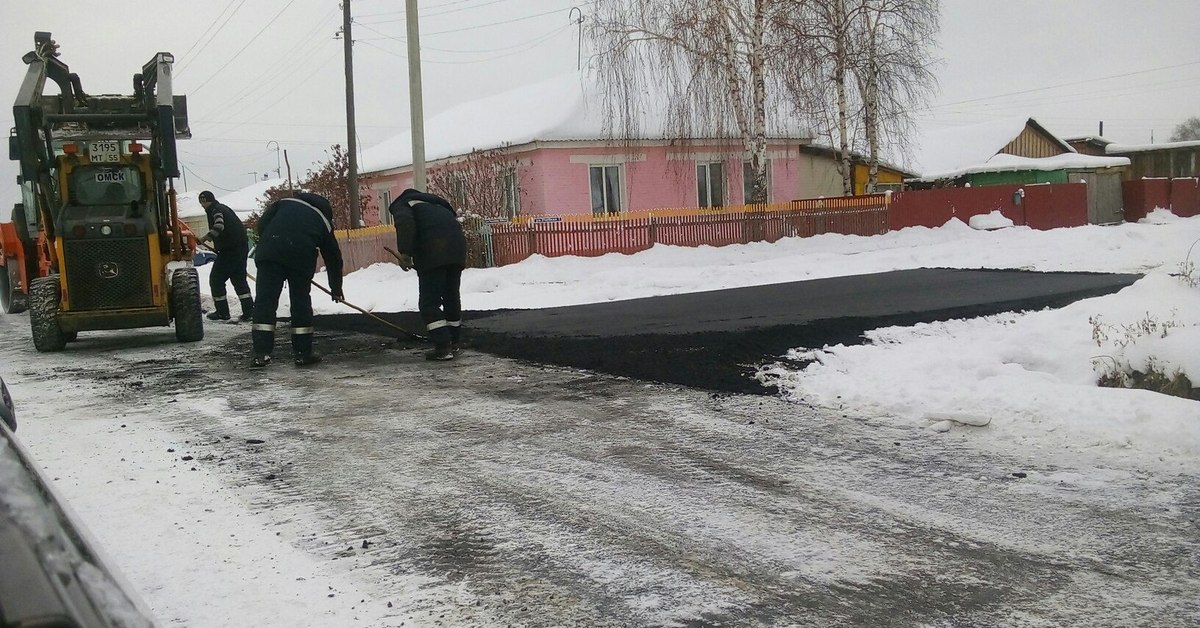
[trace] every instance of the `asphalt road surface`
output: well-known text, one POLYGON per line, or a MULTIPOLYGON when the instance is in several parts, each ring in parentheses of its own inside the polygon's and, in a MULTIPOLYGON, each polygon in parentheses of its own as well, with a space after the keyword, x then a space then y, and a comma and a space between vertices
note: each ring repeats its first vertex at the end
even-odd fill
MULTIPOLYGON (((1064 306, 1080 299, 1110 294, 1135 282, 1140 275, 1091 273, 1049 273, 1009 270, 922 269, 899 271, 545 309, 472 312, 464 314, 467 344, 480 350, 511 358, 598 371, 610 374, 726 392, 759 394, 775 392, 747 376, 765 359, 775 360, 792 348, 859 343, 863 332, 882 327, 1064 306)), ((376 333, 392 333, 387 327, 362 315, 319 317, 322 327, 376 333)), ((383 316, 407 330, 423 332, 423 325, 415 313, 383 316)))
MULTIPOLYGON (((256 510, 279 521, 278 532, 321 560, 336 561, 379 600, 397 600, 373 625, 578 627, 659 626, 881 626, 914 627, 1075 626, 1197 626, 1200 618, 1200 468, 1148 468, 1095 461, 1087 451, 1028 452, 981 429, 935 434, 846 410, 811 408, 767 395, 729 394, 501 357, 470 348, 454 363, 427 363, 416 344, 319 326, 318 347, 328 358, 318 369, 297 369, 282 361, 263 371, 247 370, 248 325, 210 326, 203 352, 172 343, 169 331, 83 333, 62 355, 34 355, 23 317, 0 317, 0 349, 28 386, 64 379, 77 383, 58 394, 86 396, 94 413, 147 412, 189 444, 187 452, 235 485, 257 488, 256 510)), ((513 321, 554 321, 611 342, 627 326, 685 339, 666 315, 646 316, 660 300, 642 300, 641 318, 593 326, 576 309, 512 313, 471 321, 489 333, 526 333, 531 342, 553 336, 549 322, 530 332, 513 321)), ((955 296, 951 286, 1027 299, 1063 299, 1061 288, 1018 289, 1010 274, 943 272, 937 285, 942 312, 987 307, 955 296)), ((907 317, 913 295, 883 276, 876 285, 895 286, 896 298, 872 310, 855 289, 839 293, 864 318, 907 317)), ((710 333, 761 330, 689 297, 681 298, 710 333)), ((1110 291, 1129 278, 1075 276, 1069 291, 1110 291)), ((756 288, 709 297, 745 310, 756 288)), ((785 331, 794 325, 763 307, 747 314, 785 331)), ((584 307, 597 314, 631 312, 629 302, 584 307)), ((803 304, 809 284, 773 288, 803 304)), ((818 290, 826 308, 837 313, 829 291, 818 290)), ((40 420, 33 409, 22 414, 23 422, 40 420)))

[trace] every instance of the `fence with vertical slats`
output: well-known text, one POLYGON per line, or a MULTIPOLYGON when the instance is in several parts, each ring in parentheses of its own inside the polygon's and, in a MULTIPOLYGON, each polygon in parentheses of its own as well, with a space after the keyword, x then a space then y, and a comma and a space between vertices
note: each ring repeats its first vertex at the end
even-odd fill
POLYGON ((517 263, 535 254, 551 257, 564 255, 597 256, 615 252, 630 254, 648 249, 656 244, 683 246, 721 246, 754 242, 773 242, 785 237, 804 237, 828 233, 869 236, 886 233, 888 229, 888 198, 884 195, 805 200, 784 204, 742 206, 710 210, 691 208, 665 209, 608 216, 583 215, 550 217, 542 216, 525 217, 515 222, 489 225, 495 266, 517 263))
MULTIPOLYGON (((719 208, 675 208, 611 215, 526 216, 511 222, 488 224, 476 217, 464 220, 464 231, 468 234, 470 267, 499 266, 519 262, 535 254, 551 257, 565 255, 598 256, 613 252, 631 254, 646 250, 657 244, 680 246, 722 246, 755 242, 773 242, 785 237, 804 237, 828 233, 869 236, 886 233, 888 229, 888 198, 884 195, 794 201, 790 203, 719 208)), ((336 231, 347 273, 381 262, 394 262, 395 258, 383 248, 396 246, 393 226, 378 226, 361 229, 336 231)))

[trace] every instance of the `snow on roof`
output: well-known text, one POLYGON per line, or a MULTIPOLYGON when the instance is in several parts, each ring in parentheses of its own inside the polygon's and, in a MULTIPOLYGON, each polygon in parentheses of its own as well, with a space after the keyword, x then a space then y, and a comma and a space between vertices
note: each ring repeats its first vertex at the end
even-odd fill
MULTIPOLYGON (((244 219, 253 213, 262 211, 260 200, 268 189, 282 185, 286 185, 286 179, 279 178, 259 181, 244 188, 231 192, 213 191, 217 201, 229 207, 244 219)), ((189 217, 203 215, 204 211, 197 198, 201 190, 177 193, 177 202, 180 217, 189 217)))
POLYGON ((1158 150, 1200 147, 1200 141, 1180 141, 1178 142, 1167 142, 1155 144, 1110 144, 1105 147, 1108 154, 1122 154, 1158 150))
MULTIPOLYGON (((601 97, 594 82, 579 73, 571 72, 495 95, 461 104, 425 120, 426 161, 432 161, 467 154, 475 150, 530 143, 534 141, 608 140, 601 97)), ((411 131, 405 131, 362 151, 361 172, 368 173, 409 166, 412 162, 411 131)), ((645 106, 640 121, 642 139, 668 138, 664 112, 645 106)), ((772 130, 775 137, 809 137, 799 120, 772 130)))
POLYGON ((1104 145, 1112 144, 1112 141, 1100 136, 1092 135, 1086 135, 1082 136, 1074 136, 1061 138, 1066 142, 1086 142, 1104 145))
POLYGON ((967 174, 987 172, 1034 171, 1050 171, 1070 169, 1090 169, 1126 166, 1130 165, 1130 159, 1123 157, 1110 157, 1086 155, 1077 153, 1068 153, 1042 158, 1027 158, 1001 153, 982 163, 951 170, 925 173, 922 177, 908 180, 912 181, 932 181, 955 178, 967 174))
MULTIPOLYGON (((1044 130, 1033 118, 1021 117, 1003 119, 979 124, 954 127, 928 133, 922 140, 921 150, 915 157, 923 179, 931 178, 933 174, 957 171, 985 163, 1021 134, 1028 125, 1044 130)), ((1046 131, 1066 151, 1074 153, 1074 148, 1046 131)))

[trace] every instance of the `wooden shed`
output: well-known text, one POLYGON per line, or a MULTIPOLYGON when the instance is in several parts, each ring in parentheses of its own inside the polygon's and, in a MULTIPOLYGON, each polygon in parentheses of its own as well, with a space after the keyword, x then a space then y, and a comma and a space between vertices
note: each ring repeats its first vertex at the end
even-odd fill
POLYGON ((1130 158, 1131 165, 1125 178, 1133 180, 1148 178, 1178 178, 1195 177, 1200 175, 1200 141, 1183 141, 1157 144, 1137 145, 1107 144, 1106 155, 1130 158))

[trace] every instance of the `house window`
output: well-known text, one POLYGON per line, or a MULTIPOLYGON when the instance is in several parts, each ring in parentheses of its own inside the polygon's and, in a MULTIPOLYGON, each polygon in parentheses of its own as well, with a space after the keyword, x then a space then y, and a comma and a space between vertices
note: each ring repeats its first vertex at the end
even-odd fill
POLYGON ((876 194, 883 194, 889 191, 896 193, 902 191, 903 185, 902 183, 885 183, 881 182, 876 184, 876 194))
POLYGON ((511 219, 519 216, 520 212, 519 185, 518 175, 515 168, 507 168, 500 177, 500 182, 503 198, 503 208, 505 216, 511 219))
POLYGON ((589 166, 590 194, 593 214, 613 214, 622 212, 621 168, 619 165, 589 166))
MULTIPOLYGON (((752 162, 748 160, 743 162, 743 166, 742 170, 743 176, 743 202, 748 205, 753 195, 753 173, 752 162)), ((765 202, 770 202, 772 183, 772 171, 771 162, 768 158, 766 162, 766 179, 767 197, 765 202)))
POLYGON ((697 163, 697 179, 698 207, 720 207, 725 205, 723 164, 719 162, 709 162, 707 163, 697 163))
POLYGON ((379 214, 379 221, 381 225, 389 225, 393 224, 393 218, 389 210, 391 202, 391 194, 390 190, 379 190, 379 205, 380 209, 379 214))

